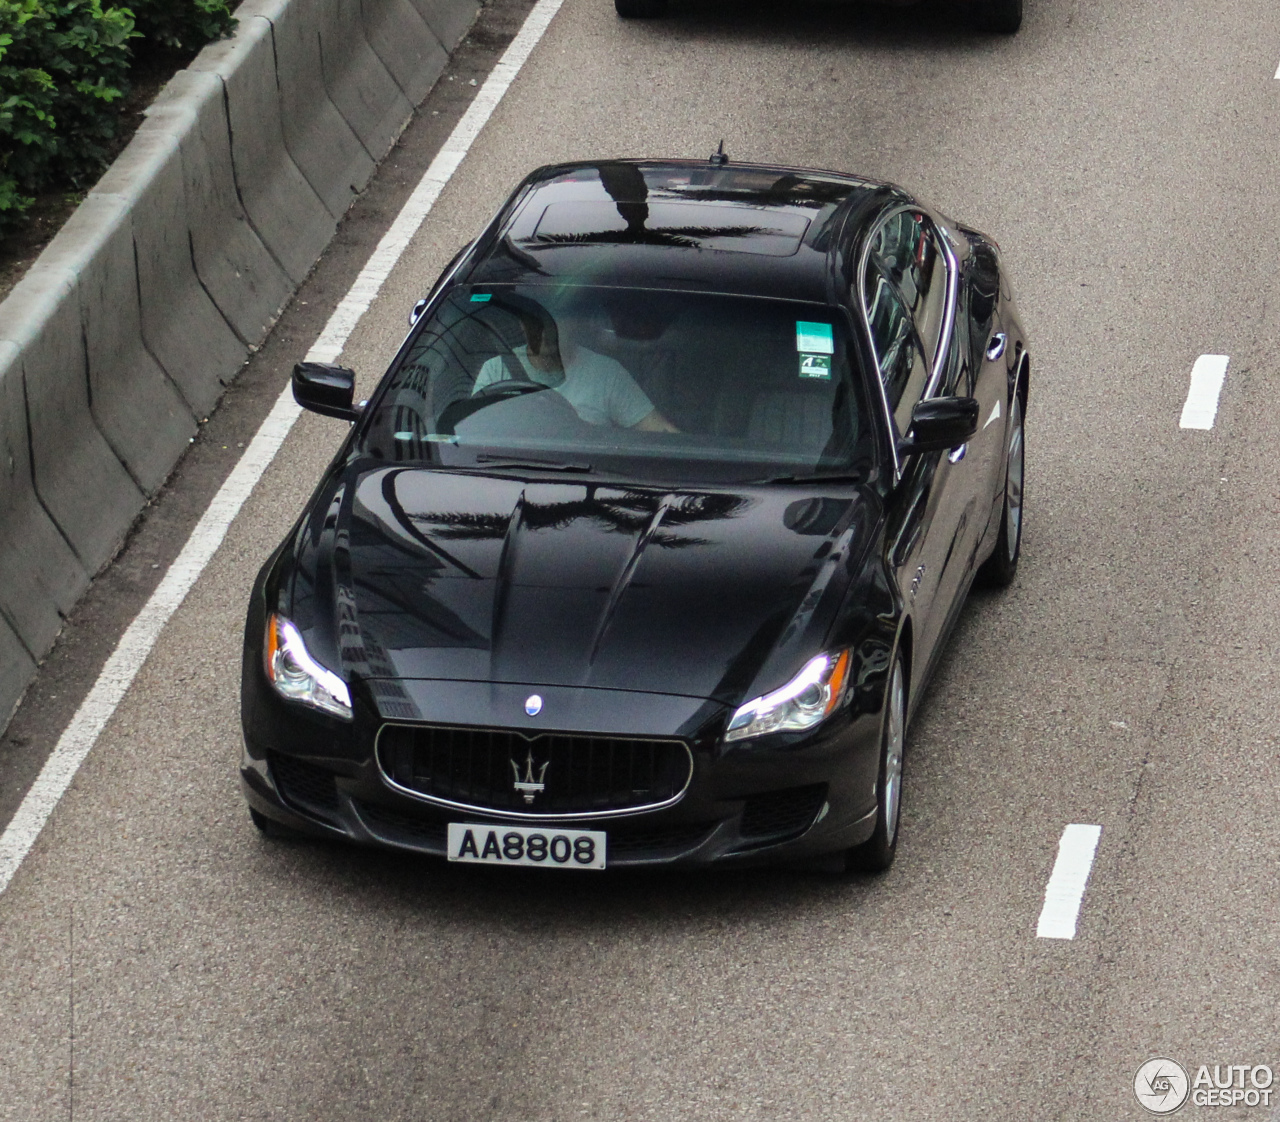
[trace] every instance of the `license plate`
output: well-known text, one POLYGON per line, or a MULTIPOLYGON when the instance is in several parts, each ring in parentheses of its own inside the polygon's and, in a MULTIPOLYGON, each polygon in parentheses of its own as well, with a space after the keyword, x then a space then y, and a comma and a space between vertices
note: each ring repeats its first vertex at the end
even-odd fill
POLYGON ((607 834, 602 831, 547 829, 535 827, 501 826, 459 823, 449 823, 448 828, 448 861, 554 868, 602 869, 606 867, 607 834))

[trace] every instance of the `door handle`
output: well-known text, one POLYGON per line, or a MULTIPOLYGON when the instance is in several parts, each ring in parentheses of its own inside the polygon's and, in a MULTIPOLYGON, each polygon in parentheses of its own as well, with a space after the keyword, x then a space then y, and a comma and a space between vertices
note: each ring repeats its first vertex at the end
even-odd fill
POLYGON ((994 361, 1000 358, 1004 354, 1007 344, 1007 335, 1001 331, 993 335, 986 351, 986 359, 989 361, 994 361))

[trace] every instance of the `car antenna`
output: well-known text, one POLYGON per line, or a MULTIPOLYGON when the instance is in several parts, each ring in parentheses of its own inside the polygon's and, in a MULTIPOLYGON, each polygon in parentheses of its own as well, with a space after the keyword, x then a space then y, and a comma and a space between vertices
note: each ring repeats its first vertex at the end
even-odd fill
POLYGON ((724 141, 722 137, 719 143, 717 151, 710 156, 709 161, 713 166, 723 166, 729 162, 729 158, 724 149, 724 141))

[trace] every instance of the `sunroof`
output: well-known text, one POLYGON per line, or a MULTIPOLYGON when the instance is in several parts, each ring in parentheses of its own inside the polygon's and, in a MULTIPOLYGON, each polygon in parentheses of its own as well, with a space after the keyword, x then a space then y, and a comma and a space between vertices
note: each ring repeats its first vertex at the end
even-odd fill
POLYGON ((718 204, 659 201, 628 203, 584 201, 549 204, 544 211, 527 246, 639 245, 738 252, 784 257, 797 252, 811 219, 794 211, 718 204))

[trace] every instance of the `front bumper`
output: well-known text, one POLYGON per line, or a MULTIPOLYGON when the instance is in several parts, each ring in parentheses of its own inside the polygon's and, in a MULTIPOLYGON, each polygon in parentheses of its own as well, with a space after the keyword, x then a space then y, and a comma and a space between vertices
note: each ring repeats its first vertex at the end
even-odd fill
MULTIPOLYGON (((815 785, 821 793, 813 795, 803 787, 768 794, 779 807, 812 799, 816 808, 806 821, 791 821, 783 831, 764 834, 744 832, 744 814, 764 801, 744 799, 737 813, 716 821, 693 821, 673 809, 599 821, 550 822, 546 825, 605 831, 609 836, 608 867, 783 864, 816 858, 860 844, 872 835, 875 817, 874 805, 856 816, 834 816, 822 785, 815 785)), ((447 825, 451 822, 530 826, 529 820, 511 824, 500 817, 449 811, 401 800, 372 802, 360 799, 336 786, 333 801, 324 806, 299 800, 294 792, 285 795, 254 766, 242 768, 242 784, 247 804, 273 820, 300 832, 440 857, 446 854, 447 825)))
MULTIPOLYGON (((879 758, 880 714, 843 714, 800 742, 722 744, 715 738, 688 736, 694 755, 694 776, 683 796, 672 806, 591 818, 580 815, 515 818, 496 811, 452 809, 396 790, 380 770, 372 749, 372 730, 353 729, 344 751, 326 731, 326 723, 285 703, 262 699, 275 710, 272 720, 247 727, 242 777, 246 799, 257 811, 285 825, 307 833, 443 857, 449 822, 603 830, 608 836, 608 866, 785 864, 815 859, 859 844, 871 836, 875 817, 875 787, 879 758)), ((680 730, 650 728, 643 732, 674 734, 680 730)))

